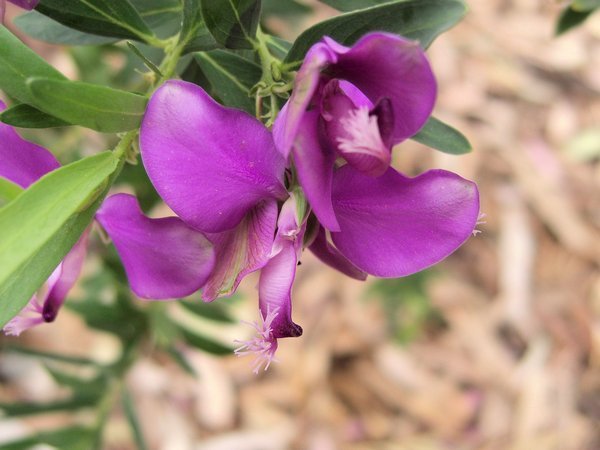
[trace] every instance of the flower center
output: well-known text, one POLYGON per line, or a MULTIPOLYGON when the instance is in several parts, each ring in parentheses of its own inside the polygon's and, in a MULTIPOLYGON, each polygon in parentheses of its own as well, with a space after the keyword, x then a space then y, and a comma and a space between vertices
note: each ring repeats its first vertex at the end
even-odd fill
POLYGON ((369 114, 369 109, 365 106, 350 110, 345 116, 340 119, 340 123, 345 131, 344 135, 336 138, 340 150, 349 154, 367 154, 377 156, 381 153, 381 150, 386 148, 380 134, 377 116, 369 114))

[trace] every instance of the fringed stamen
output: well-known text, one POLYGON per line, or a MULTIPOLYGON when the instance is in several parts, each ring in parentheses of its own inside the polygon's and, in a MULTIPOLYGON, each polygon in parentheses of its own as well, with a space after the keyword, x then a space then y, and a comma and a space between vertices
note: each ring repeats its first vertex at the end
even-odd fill
MULTIPOLYGON (((486 216, 486 214, 484 213, 480 213, 478 216, 476 223, 476 227, 479 225, 483 225, 487 223, 485 220, 483 220, 486 216)), ((478 236, 477 235, 483 232, 481 231, 476 228, 472 231, 472 235, 474 236, 478 236)))
POLYGON ((246 341, 234 340, 236 344, 242 345, 233 351, 238 356, 254 355, 255 357, 252 363, 253 372, 257 375, 263 364, 265 372, 272 362, 276 362, 275 355, 278 345, 277 340, 273 335, 271 325, 273 321, 278 314, 278 307, 274 310, 268 312, 266 317, 261 316, 261 322, 254 321, 253 323, 242 321, 255 329, 257 333, 252 339, 246 341))
POLYGON ((361 107, 351 111, 344 117, 339 120, 348 136, 338 136, 337 140, 340 149, 346 153, 366 154, 376 156, 383 151, 387 151, 382 139, 379 128, 377 117, 369 114, 369 109, 365 107, 361 107))

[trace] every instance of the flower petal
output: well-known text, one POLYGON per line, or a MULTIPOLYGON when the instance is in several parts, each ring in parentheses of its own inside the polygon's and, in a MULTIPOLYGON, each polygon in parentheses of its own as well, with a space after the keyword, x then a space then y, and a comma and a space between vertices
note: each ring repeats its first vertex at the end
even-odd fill
POLYGON ((335 51, 331 46, 324 43, 318 43, 313 45, 306 55, 303 63, 296 76, 294 84, 294 89, 290 98, 284 107, 285 111, 279 114, 274 125, 274 131, 278 148, 286 159, 289 154, 298 132, 301 127, 303 117, 318 87, 321 76, 321 71, 330 64, 335 62, 337 58, 335 51))
MULTIPOLYGON (((3 177, 20 186, 26 188, 47 173, 61 166, 54 156, 46 149, 23 139, 18 135, 12 127, 0 122, 0 177, 3 177)), ((6 107, 4 103, 0 100, 0 111, 3 111, 6 107)))
POLYGON ((243 111, 223 107, 217 103, 201 88, 193 84, 180 81, 169 81, 156 91, 150 101, 142 124, 140 138, 142 159, 152 182, 163 199, 186 223, 202 231, 214 233, 234 228, 250 210, 263 200, 269 198, 285 199, 287 195, 283 182, 285 161, 274 145, 272 135, 263 124, 243 111))
POLYGON ((206 282, 215 264, 215 253, 212 244, 203 234, 188 226, 177 217, 150 219, 142 213, 134 196, 126 194, 117 194, 106 199, 95 217, 111 238, 122 260, 132 290, 140 297, 151 299, 162 299, 175 298, 189 295, 196 291, 206 282))
POLYGON ((320 142, 318 129, 319 121, 319 114, 316 110, 305 113, 302 119, 302 125, 295 139, 293 149, 293 157, 300 184, 313 211, 321 224, 330 230, 337 231, 339 227, 332 205, 331 195, 335 154, 327 144, 320 142))
POLYGON ((41 0, 7 0, 10 2, 24 9, 31 10, 35 8, 39 2, 41 0))
POLYGON ((379 178, 368 177, 347 165, 335 172, 333 188, 333 204, 342 232, 332 233, 332 240, 341 253, 359 268, 370 274, 382 277, 396 277, 409 275, 435 264, 456 250, 471 234, 476 224, 479 211, 479 197, 476 185, 453 173, 441 170, 432 170, 414 178, 408 178, 391 168, 379 178))
POLYGON ((259 306, 263 319, 272 318, 270 325, 272 338, 296 337, 302 335, 302 328, 293 322, 291 315, 292 310, 291 293, 299 257, 302 252, 303 239, 306 228, 306 224, 303 213, 299 216, 298 205, 300 198, 296 193, 292 193, 281 209, 277 224, 278 228, 270 260, 261 271, 259 283, 259 306))
POLYGON ((291 315, 292 310, 291 295, 292 286, 295 276, 298 259, 294 241, 285 239, 282 243, 280 252, 271 258, 266 266, 262 268, 259 283, 259 305, 262 317, 266 317, 270 314, 276 314, 271 322, 272 336, 276 338, 295 337, 302 335, 302 328, 293 322, 291 315))
POLYGON ((367 273, 358 268, 351 262, 331 244, 328 242, 325 230, 321 227, 320 227, 315 239, 309 247, 312 253, 320 260, 324 263, 346 275, 352 278, 363 281, 367 279, 367 273))
POLYGON ((68 293, 75 284, 79 276, 85 260, 89 238, 90 228, 87 228, 78 241, 69 252, 48 279, 48 288, 42 311, 43 318, 45 322, 50 322, 54 321, 60 308, 63 304, 66 298, 68 293))
POLYGON ((396 144, 418 132, 426 122, 432 111, 437 91, 435 79, 428 61, 418 43, 392 34, 375 32, 364 36, 346 51, 341 52, 337 43, 329 38, 323 39, 332 50, 337 47, 337 61, 326 69, 330 77, 347 80, 352 83, 374 103, 388 97, 392 104, 395 123, 391 143, 396 144))
POLYGON ((248 213, 236 228, 217 234, 208 234, 215 247, 216 261, 214 270, 202 291, 202 300, 207 301, 212 301, 218 297, 230 295, 234 292, 241 281, 246 275, 261 268, 267 263, 273 243, 277 219, 277 203, 273 200, 265 200, 248 213))

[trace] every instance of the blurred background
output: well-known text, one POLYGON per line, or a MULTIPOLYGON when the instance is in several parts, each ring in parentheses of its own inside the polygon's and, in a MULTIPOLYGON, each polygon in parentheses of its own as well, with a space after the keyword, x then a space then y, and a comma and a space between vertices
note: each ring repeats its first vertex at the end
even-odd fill
MULTIPOLYGON (((281 340, 277 364, 255 377, 248 358, 218 357, 183 345, 178 350, 198 376, 193 377, 149 343, 126 377, 149 448, 175 450, 365 449, 600 450, 600 15, 594 15, 582 26, 558 38, 553 32, 563 4, 549 0, 471 0, 467 19, 435 41, 428 53, 440 84, 435 115, 468 135, 475 151, 465 156, 447 156, 409 140, 394 150, 394 165, 411 176, 431 168, 449 169, 478 182, 485 216, 480 232, 443 263, 418 275, 398 280, 352 281, 320 263, 306 251, 293 290, 294 318, 305 329, 302 338, 281 340)), ((0 337, 0 349, 14 345, 111 362, 120 344, 112 335, 91 330, 77 313, 64 309, 54 323, 24 333, 19 339, 0 337)), ((52 46, 24 37, 26 42, 69 77, 114 84, 136 66, 118 51, 52 46)), ((5 350, 0 357, 0 401, 52 401, 65 394, 38 359, 5 350)), ((80 130, 23 133, 26 137, 44 144, 65 161, 108 147, 103 135, 80 130)), ((0 419, 0 442, 71 421, 86 421, 86 410, 73 415, 64 413, 0 419)), ((266 21, 270 30, 290 40, 312 23, 337 13, 318 2, 304 1, 313 11, 299 16, 292 11, 275 12, 266 21)), ((248 277, 234 299, 221 299, 236 320, 257 320, 256 277, 248 277)), ((122 407, 109 408, 105 449, 134 449, 122 407)), ((191 323, 227 345, 252 333, 250 326, 198 321, 191 323)), ((99 266, 98 258, 90 255, 73 298, 85 296, 99 266)), ((140 178, 138 167, 117 189, 127 190, 140 178)), ((181 315, 177 303, 166 305, 172 315, 181 315)), ((8 25, 18 12, 8 4, 8 25)), ((153 213, 164 216, 165 210, 154 205, 153 213)))

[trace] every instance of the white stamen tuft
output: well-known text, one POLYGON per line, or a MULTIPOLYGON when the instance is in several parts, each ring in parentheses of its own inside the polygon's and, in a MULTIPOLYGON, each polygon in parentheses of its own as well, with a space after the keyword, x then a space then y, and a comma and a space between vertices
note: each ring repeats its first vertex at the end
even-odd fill
POLYGON ((375 115, 369 115, 369 109, 366 107, 360 107, 349 112, 347 115, 340 119, 341 124, 348 136, 343 136, 337 137, 337 142, 340 150, 346 153, 350 153, 367 154, 377 156, 383 151, 387 151, 380 134, 377 118, 375 115))
MULTIPOLYGON (((476 226, 481 225, 483 225, 487 223, 485 220, 483 220, 486 216, 486 214, 484 213, 480 213, 478 216, 476 223, 476 226)), ((476 236, 481 233, 482 233, 482 231, 475 228, 472 232, 473 237, 474 236, 476 236)))
POLYGON ((272 330, 271 325, 273 321, 278 314, 278 307, 274 311, 268 311, 266 318, 261 316, 261 322, 242 322, 249 325, 255 329, 257 333, 252 339, 245 341, 235 340, 234 343, 242 345, 233 352, 238 356, 254 355, 255 357, 252 363, 253 372, 257 375, 263 364, 265 372, 269 368, 270 364, 277 361, 274 356, 277 349, 277 340, 272 334, 272 330))

